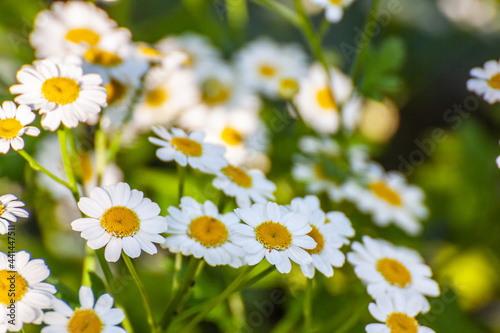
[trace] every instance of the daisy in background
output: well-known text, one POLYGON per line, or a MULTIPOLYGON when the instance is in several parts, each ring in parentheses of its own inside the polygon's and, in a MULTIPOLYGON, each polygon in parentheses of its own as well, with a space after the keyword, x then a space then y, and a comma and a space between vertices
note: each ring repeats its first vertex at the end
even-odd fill
POLYGON ((376 303, 369 303, 369 310, 373 317, 383 324, 370 324, 366 326, 366 333, 391 333, 395 332, 424 333, 436 333, 432 329, 419 325, 418 321, 414 318, 421 312, 422 308, 418 298, 412 297, 406 297, 399 293, 391 293, 387 294, 383 294, 376 298, 376 303))
POLYGON ((231 231, 234 233, 233 243, 241 246, 246 253, 245 260, 248 265, 255 265, 261 262, 265 257, 270 264, 275 265, 278 271, 284 274, 290 272, 292 267, 290 259, 300 265, 305 265, 313 262, 311 256, 305 249, 314 249, 317 245, 313 238, 307 235, 312 229, 304 215, 290 211, 284 207, 272 202, 264 204, 258 203, 246 208, 236 208, 235 213, 243 220, 244 224, 237 224, 233 226, 231 231))
POLYGON ((483 68, 477 67, 473 68, 470 72, 472 78, 467 81, 467 89, 472 92, 476 93, 478 96, 482 96, 484 100, 491 104, 496 103, 500 101, 500 62, 495 60, 490 60, 485 63, 483 68))
POLYGON ((300 81, 298 94, 294 98, 294 102, 301 117, 305 123, 318 133, 328 135, 337 133, 341 123, 340 107, 348 101, 351 95, 353 89, 352 80, 338 69, 333 66, 330 70, 330 79, 320 63, 312 65, 307 76, 300 81))
POLYGON ((364 175, 364 180, 362 185, 353 180, 349 181, 343 185, 343 189, 346 199, 354 203, 361 212, 372 215, 374 223, 383 228, 392 222, 407 233, 413 236, 419 234, 422 230, 421 220, 428 216, 428 211, 423 202, 425 196, 423 191, 416 186, 407 184, 406 180, 403 175, 396 172, 388 172, 387 174, 379 164, 371 162, 368 166, 364 175))
POLYGON ((233 213, 219 214, 217 207, 211 201, 207 201, 203 204, 199 203, 191 197, 183 197, 179 206, 181 208, 171 207, 168 208, 170 216, 166 217, 169 227, 168 233, 173 235, 168 236, 162 246, 169 249, 172 253, 181 253, 186 256, 192 255, 196 258, 203 258, 210 266, 227 265, 237 268, 243 265, 242 258, 244 254, 243 250, 232 242, 233 235, 230 231, 233 225, 239 224, 239 218, 233 213))
POLYGON ((87 245, 94 250, 106 246, 105 255, 106 261, 115 262, 121 257, 122 250, 131 258, 138 258, 143 250, 151 255, 157 253, 157 247, 152 243, 163 243, 165 239, 159 234, 166 231, 168 227, 165 218, 160 215, 160 207, 149 199, 144 197, 143 191, 131 190, 129 185, 125 183, 94 188, 90 193, 89 197, 82 197, 78 203, 78 207, 89 218, 80 218, 71 223, 73 230, 82 232, 81 237, 88 240, 87 245))
POLYGON ((160 160, 168 162, 175 160, 178 164, 184 167, 188 165, 205 173, 216 173, 228 165, 224 157, 225 148, 221 146, 205 143, 204 138, 204 133, 196 131, 186 134, 183 130, 173 127, 169 130, 162 127, 153 127, 153 131, 161 138, 150 137, 148 141, 161 147, 155 153, 160 160))
POLYGON ((344 14, 344 9, 351 5, 354 0, 311 0, 312 3, 319 6, 325 8, 325 15, 328 21, 334 23, 340 22, 344 14))
POLYGON ((53 299, 51 308, 55 311, 45 312, 43 321, 48 325, 41 329, 41 333, 72 333, 76 332, 103 333, 126 333, 126 330, 118 326, 125 319, 125 315, 122 309, 118 308, 113 308, 114 299, 110 294, 106 293, 101 295, 96 302, 92 289, 87 286, 80 286, 79 295, 80 307, 73 309, 65 302, 59 299, 53 299))
POLYGON ((315 196, 307 196, 304 198, 297 198, 293 199, 288 207, 292 212, 300 213, 307 217, 307 220, 312 229, 307 235, 314 239, 316 246, 315 248, 306 250, 312 257, 311 263, 301 265, 301 270, 305 276, 312 279, 315 274, 315 268, 327 277, 332 277, 334 273, 333 267, 342 267, 345 261, 345 255, 339 250, 345 243, 349 244, 347 237, 354 237, 354 231, 348 218, 342 212, 333 212, 329 213, 330 220, 321 209, 319 199, 315 196))
POLYGON ((328 137, 321 137, 319 138, 311 136, 304 136, 299 139, 298 146, 299 150, 304 153, 310 155, 324 155, 334 157, 340 156, 342 152, 340 145, 334 140, 328 137))
POLYGON ((347 254, 348 261, 354 266, 354 270, 356 274, 367 286, 368 293, 375 299, 389 292, 400 293, 406 297, 417 297, 422 308, 421 309, 423 313, 429 311, 430 305, 425 296, 437 297, 440 293, 439 285, 431 279, 432 273, 430 268, 424 264, 423 260, 419 253, 413 250, 403 247, 394 245, 382 239, 375 240, 367 236, 363 236, 363 244, 355 241, 351 247, 353 251, 347 254))
POLYGON ((93 125, 99 122, 102 129, 106 131, 111 131, 116 130, 121 127, 121 126, 129 115, 128 114, 129 107, 134 97, 137 88, 132 83, 123 83, 113 78, 111 78, 109 82, 103 86, 107 92, 107 97, 106 101, 107 105, 102 112, 89 122, 86 124, 93 125))
POLYGON ((56 289, 53 285, 43 282, 50 274, 50 270, 42 259, 31 259, 29 253, 25 251, 19 251, 8 256, 5 252, 0 252, 0 288, 0 307, 6 312, 11 313, 11 309, 6 308, 14 303, 15 320, 6 322, 7 329, 13 332, 17 332, 21 330, 24 324, 31 323, 39 325, 42 323, 43 314, 42 310, 50 308, 56 289), (9 291, 11 282, 15 284, 15 296, 9 291))
POLYGON ((236 202, 239 207, 248 207, 253 203, 266 203, 267 201, 275 199, 273 194, 276 190, 276 185, 267 179, 262 171, 255 169, 248 170, 244 168, 237 167, 232 165, 228 165, 217 172, 217 176, 213 181, 213 186, 218 189, 222 190, 227 196, 235 198, 236 202))
POLYGON ((100 112, 102 107, 106 106, 106 90, 101 86, 102 78, 96 74, 89 74, 83 75, 81 66, 51 59, 34 61, 32 65, 24 65, 16 75, 19 83, 10 87, 10 92, 18 96, 14 100, 19 104, 26 104, 39 111, 42 116, 41 124, 44 129, 55 131, 62 124, 69 128, 74 128, 81 122, 87 121, 89 114, 96 114, 100 112))
POLYGON ((27 126, 35 120, 36 116, 32 111, 31 108, 26 105, 22 105, 16 106, 15 102, 5 101, 0 108, 0 154, 5 154, 9 151, 11 146, 16 151, 24 148, 24 141, 22 137, 24 134, 35 137, 40 134, 40 130, 33 126, 27 126))
POLYGON ((19 208, 25 206, 25 205, 22 201, 18 201, 16 196, 9 194, 4 195, 0 196, 0 234, 4 235, 8 233, 9 227, 12 222, 17 222, 17 217, 25 218, 29 218, 29 212, 22 208, 19 208))

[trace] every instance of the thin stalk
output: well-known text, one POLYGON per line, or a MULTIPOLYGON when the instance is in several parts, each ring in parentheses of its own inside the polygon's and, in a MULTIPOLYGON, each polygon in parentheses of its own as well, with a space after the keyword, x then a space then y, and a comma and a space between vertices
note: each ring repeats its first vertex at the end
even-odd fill
POLYGON ((98 184, 101 184, 102 176, 104 173, 108 162, 106 154, 106 136, 100 127, 96 132, 95 137, 96 162, 96 170, 97 174, 98 184))
POLYGON ((64 127, 64 130, 66 134, 68 141, 71 153, 70 155, 70 159, 73 167, 75 171, 76 169, 76 174, 81 177, 83 174, 79 157, 76 141, 71 129, 69 128, 64 127))
POLYGON ((90 281, 89 271, 94 271, 95 269, 94 250, 87 246, 85 248, 85 257, 83 262, 82 279, 82 285, 89 286, 91 285, 91 279, 90 281))
POLYGON ((184 188, 185 178, 186 174, 186 170, 187 166, 185 167, 180 166, 182 165, 177 164, 178 177, 179 181, 178 186, 178 202, 180 203, 182 196, 183 198, 184 188))
POLYGON ((257 282, 271 273, 275 271, 275 266, 272 265, 266 269, 253 277, 248 279, 241 284, 236 290, 237 291, 241 291, 251 286, 255 283, 257 282))
POLYGON ((303 308, 304 322, 304 333, 308 333, 311 332, 312 312, 312 301, 313 283, 313 279, 308 279, 307 283, 306 281, 306 286, 304 300, 303 308))
POLYGON ((66 134, 64 130, 60 129, 57 131, 58 135, 60 144, 61 152, 63 159, 64 168, 68 178, 71 190, 76 201, 79 202, 80 196, 71 160, 68 150, 68 143, 66 134))
POLYGON ((32 169, 36 171, 40 171, 45 174, 52 179, 71 190, 71 185, 67 182, 61 179, 55 175, 53 174, 42 166, 31 156, 24 150, 18 150, 17 152, 26 160, 32 169))
POLYGON ((276 13, 284 18, 288 21, 293 25, 297 27, 301 26, 300 25, 300 20, 296 13, 284 5, 274 0, 251 0, 254 2, 270 10, 271 11, 276 13))

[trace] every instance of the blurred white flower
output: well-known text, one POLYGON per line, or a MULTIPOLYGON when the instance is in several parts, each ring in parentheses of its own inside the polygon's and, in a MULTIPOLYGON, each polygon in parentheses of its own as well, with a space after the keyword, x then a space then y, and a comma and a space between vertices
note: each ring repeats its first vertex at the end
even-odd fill
POLYGON ((22 208, 25 205, 24 202, 17 200, 17 197, 11 194, 0 195, 0 234, 4 235, 8 233, 11 223, 16 222, 18 217, 25 218, 29 218, 29 212, 22 208))
POLYGON ((477 67, 473 68, 470 72, 472 78, 467 81, 467 89, 472 92, 474 92, 478 95, 483 97, 489 104, 493 104, 500 101, 500 62, 495 60, 490 60, 485 63, 483 68, 477 67))
POLYGON ((40 130, 36 127, 32 126, 27 126, 35 120, 36 116, 32 111, 30 107, 26 105, 21 105, 17 106, 14 102, 9 101, 5 101, 0 108, 0 154, 5 154, 9 151, 11 146, 16 151, 24 148, 24 141, 22 137, 25 134, 31 136, 37 136, 40 134, 40 130))
POLYGON ((343 17, 345 8, 351 5, 354 0, 311 0, 311 2, 321 7, 325 8, 325 16, 329 22, 336 23, 340 21, 343 17))

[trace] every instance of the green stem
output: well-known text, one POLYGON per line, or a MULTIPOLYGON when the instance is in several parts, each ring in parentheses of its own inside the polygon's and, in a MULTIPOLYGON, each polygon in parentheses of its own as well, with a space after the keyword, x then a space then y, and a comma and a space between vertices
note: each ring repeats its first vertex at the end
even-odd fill
POLYGON ((151 329, 151 333, 157 332, 153 314, 152 309, 148 300, 146 292, 144 287, 131 260, 128 256, 124 254, 122 256, 125 263, 139 290, 143 301, 148 318, 148 322, 151 329))
POLYGON ((91 279, 90 281, 89 271, 95 271, 94 250, 90 249, 87 245, 85 248, 85 257, 83 263, 82 281, 82 285, 89 286, 91 285, 91 279))
POLYGON ((81 177, 83 176, 81 165, 79 158, 78 150, 75 138, 73 134, 71 129, 69 128, 64 127, 64 130, 66 134, 71 152, 70 157, 73 169, 76 170, 76 174, 81 177))
POLYGON ((95 137, 96 160, 96 168, 98 183, 98 185, 101 184, 102 176, 104 173, 108 162, 106 154, 106 136, 100 127, 96 132, 95 137))
POLYGON ((58 135, 60 144, 61 152, 63 159, 64 168, 68 178, 71 190, 76 201, 79 202, 80 196, 77 184, 72 165, 70 156, 68 150, 68 143, 66 133, 62 128, 57 131, 58 135))
POLYGON ((40 171, 42 172, 55 181, 71 190, 71 185, 67 182, 61 179, 53 174, 42 166, 31 156, 24 150, 18 150, 17 152, 27 161, 31 168, 35 170, 36 171, 40 171))
POLYGON ((296 13, 287 7, 283 5, 277 1, 273 0, 251 0, 254 2, 276 13, 284 18, 288 21, 293 25, 297 27, 301 26, 300 25, 300 20, 296 13))
POLYGON ((312 301, 313 283, 313 279, 309 279, 306 283, 306 287, 304 301, 303 313, 304 317, 304 333, 308 333, 311 332, 312 312, 312 301))
POLYGON ((199 324, 210 312, 234 292, 237 290, 237 289, 251 272, 256 266, 246 266, 243 270, 233 281, 221 294, 208 304, 208 306, 192 320, 182 329, 178 333, 185 333, 189 332, 199 324))
POLYGON ((246 0, 226 0, 225 2, 227 17, 230 26, 236 36, 242 36, 243 33, 248 20, 248 16, 246 0))
POLYGON ((236 291, 240 291, 249 287, 260 280, 276 270, 275 266, 271 265, 266 269, 253 277, 248 279, 241 284, 240 287, 238 287, 236 291))
POLYGON ((184 191, 184 187, 186 172, 187 166, 185 167, 180 166, 182 165, 177 164, 178 177, 179 181, 178 186, 178 202, 180 203, 182 196, 183 198, 184 191))

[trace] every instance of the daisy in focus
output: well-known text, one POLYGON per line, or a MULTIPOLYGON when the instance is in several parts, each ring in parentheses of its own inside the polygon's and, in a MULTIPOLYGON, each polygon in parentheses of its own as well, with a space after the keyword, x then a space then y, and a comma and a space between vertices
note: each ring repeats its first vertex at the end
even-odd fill
POLYGON ((400 174, 396 172, 390 172, 386 173, 381 166, 371 162, 365 173, 366 185, 361 185, 352 180, 343 185, 345 196, 348 200, 356 204, 357 208, 362 212, 372 215, 374 223, 383 228, 392 222, 400 228, 410 235, 414 236, 418 234, 422 231, 422 226, 420 221, 428 216, 428 211, 423 202, 425 196, 423 191, 416 186, 407 184, 405 178, 400 174))
POLYGON ((225 148, 217 145, 208 144, 204 142, 204 133, 196 131, 186 134, 183 130, 176 128, 171 128, 170 131, 162 127, 153 127, 153 131, 161 138, 150 137, 148 141, 161 147, 155 153, 160 160, 168 162, 174 160, 180 165, 184 167, 188 165, 205 173, 215 173, 227 166, 227 162, 224 157, 225 148))
POLYGON ((400 293, 406 297, 417 297, 424 313, 430 310, 430 305, 425 296, 436 297, 440 295, 440 290, 438 285, 435 281, 431 279, 432 273, 431 269, 424 263, 422 258, 418 252, 401 246, 396 246, 382 239, 375 240, 367 236, 363 236, 363 244, 355 241, 351 247, 354 251, 347 254, 348 261, 354 266, 354 270, 356 274, 367 286, 367 292, 375 299, 389 292, 400 293))
POLYGON ((467 81, 467 89, 481 97, 490 104, 496 103, 500 101, 500 62, 495 60, 490 60, 485 63, 483 68, 478 67, 474 68, 469 72, 472 78, 467 81))
POLYGON ((25 205, 22 201, 18 201, 16 196, 11 194, 8 194, 0 196, 0 234, 4 235, 8 233, 9 227, 12 222, 17 222, 17 217, 25 218, 29 218, 29 214, 25 209, 21 208, 25 205))
POLYGON ((217 176, 213 181, 213 186, 218 189, 222 190, 227 196, 235 198, 238 207, 248 207, 253 203, 265 203, 270 200, 274 200, 273 192, 276 192, 276 185, 267 179, 262 171, 255 169, 248 170, 244 168, 237 167, 232 165, 228 165, 217 172, 217 176))
POLYGON ((80 66, 52 59, 36 60, 32 65, 24 65, 16 75, 19 83, 10 87, 10 92, 18 96, 14 100, 19 104, 26 104, 39 111, 42 116, 41 124, 44 129, 55 131, 62 124, 69 128, 77 127, 80 122, 86 122, 90 114, 98 114, 106 104, 106 89, 101 86, 102 80, 100 76, 95 74, 88 74, 84 75, 80 66))
POLYGON ((118 326, 125 318, 123 310, 119 308, 113 308, 114 299, 110 294, 106 293, 101 295, 96 302, 92 289, 87 286, 82 286, 79 291, 79 297, 80 307, 73 309, 65 302, 55 298, 52 303, 52 307, 54 311, 46 312, 43 320, 48 326, 41 329, 41 333, 72 333, 76 332, 103 333, 126 333, 126 330, 118 326))
POLYGON ((88 240, 87 245, 94 250, 105 246, 105 259, 110 262, 116 262, 122 256, 122 250, 131 258, 138 258, 143 250, 151 255, 157 253, 157 247, 152 243, 163 243, 165 239, 159 234, 165 232, 168 228, 165 218, 160 215, 160 207, 149 199, 144 197, 143 191, 131 190, 129 185, 125 183, 94 188, 90 193, 89 197, 82 197, 78 203, 80 210, 89 218, 80 218, 71 223, 73 230, 82 232, 81 237, 88 240))
POLYGON ((291 211, 305 215, 312 229, 307 235, 314 239, 316 246, 315 248, 306 250, 312 257, 312 263, 301 265, 301 269, 304 275, 311 279, 314 277, 316 269, 327 277, 332 277, 334 273, 333 267, 342 267, 345 261, 345 256, 340 250, 347 240, 347 245, 350 241, 345 237, 350 237, 354 236, 354 231, 348 218, 342 212, 330 212, 327 219, 326 214, 321 210, 319 199, 315 196, 307 196, 304 198, 296 198, 292 200, 289 208, 291 211))
POLYGON ((210 266, 229 265, 235 268, 240 267, 243 263, 242 259, 244 252, 241 248, 232 243, 232 234, 230 231, 231 227, 239 223, 239 218, 233 213, 219 214, 217 207, 211 201, 207 201, 203 204, 199 203, 191 197, 182 197, 180 205, 180 209, 173 207, 168 208, 170 215, 166 217, 169 227, 168 233, 173 234, 166 238, 165 242, 162 246, 169 249, 170 252, 176 253, 180 252, 186 256, 192 255, 196 258, 203 258, 210 266))
POLYGON ((419 325, 418 321, 414 318, 421 312, 421 305, 418 298, 408 298, 399 293, 383 294, 376 298, 376 303, 369 303, 369 310, 373 317, 383 324, 370 324, 366 326, 366 333, 389 333, 398 332, 421 333, 436 333, 432 329, 419 325))
POLYGON ((334 23, 340 22, 343 17, 345 8, 351 5, 354 0, 311 0, 311 2, 321 7, 325 8, 325 15, 328 21, 334 23))
POLYGON ((50 274, 50 270, 42 259, 31 259, 29 253, 25 251, 18 251, 20 252, 12 253, 10 257, 4 252, 0 252, 0 288, 0 306, 5 312, 12 313, 6 308, 14 303, 15 319, 6 323, 7 329, 14 332, 20 331, 25 323, 33 323, 39 325, 42 323, 43 314, 42 310, 50 308, 56 289, 53 285, 43 282, 50 274), (9 292, 11 282, 15 284, 15 293, 9 292))
POLYGON ((16 106, 15 102, 5 101, 0 108, 0 154, 5 154, 9 151, 11 146, 16 151, 24 148, 24 141, 22 137, 24 134, 35 137, 40 134, 40 130, 33 126, 26 126, 33 122, 36 116, 27 105, 22 105, 16 106))
POLYGON ((256 203, 250 207, 236 209, 235 213, 243 220, 244 224, 237 224, 232 227, 232 232, 234 232, 234 243, 242 247, 246 253, 245 260, 248 265, 255 265, 261 262, 265 257, 270 264, 275 266, 279 272, 285 274, 290 272, 292 267, 290 259, 300 265, 304 265, 312 263, 312 259, 310 254, 306 250, 314 249, 317 245, 313 238, 307 235, 312 229, 304 215, 290 211, 286 208, 275 203, 269 202, 265 204, 256 203))

